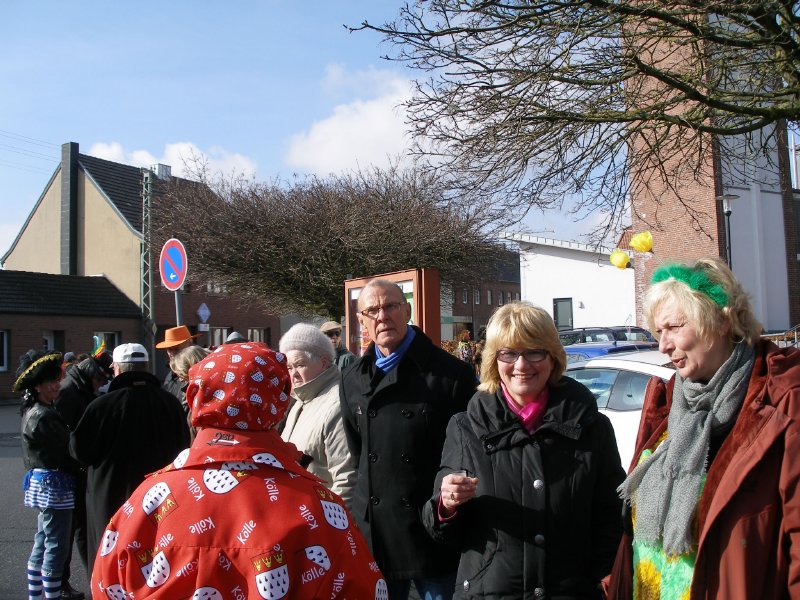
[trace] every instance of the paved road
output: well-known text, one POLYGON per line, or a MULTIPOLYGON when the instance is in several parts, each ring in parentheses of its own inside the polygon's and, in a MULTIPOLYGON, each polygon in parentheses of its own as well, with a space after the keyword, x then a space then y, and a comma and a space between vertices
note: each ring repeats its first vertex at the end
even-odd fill
MULTIPOLYGON (((22 490, 21 486, 24 475, 24 469, 22 463, 19 431, 20 421, 18 405, 0 404, 0 488, 0 549, 0 600, 27 600, 27 594, 25 578, 25 567, 36 528, 36 511, 24 507, 22 503, 22 490)), ((72 584, 88 593, 88 580, 75 551, 72 564, 72 584)))

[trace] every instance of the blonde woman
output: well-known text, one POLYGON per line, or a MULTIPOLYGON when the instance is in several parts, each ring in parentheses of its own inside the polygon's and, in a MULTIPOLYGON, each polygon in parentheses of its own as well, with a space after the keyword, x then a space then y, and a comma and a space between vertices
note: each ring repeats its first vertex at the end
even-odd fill
POLYGON ((481 382, 466 411, 451 418, 433 496, 424 509, 424 523, 434 539, 460 546, 461 555, 454 598, 526 598, 597 599, 600 581, 610 570, 622 531, 621 502, 615 489, 624 478, 611 423, 598 412, 593 394, 583 385, 563 375, 567 359, 551 316, 542 309, 526 302, 515 302, 499 308, 488 322, 486 343, 482 353, 481 382))

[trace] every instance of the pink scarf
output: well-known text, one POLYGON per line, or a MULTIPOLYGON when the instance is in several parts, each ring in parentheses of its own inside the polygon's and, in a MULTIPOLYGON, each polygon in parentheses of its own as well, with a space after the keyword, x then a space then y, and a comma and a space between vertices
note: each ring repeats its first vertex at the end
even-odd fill
POLYGON ((504 398, 509 408, 514 414, 518 416, 527 432, 531 435, 541 424, 543 415, 549 400, 549 388, 546 386, 539 395, 531 402, 521 407, 514 401, 502 380, 500 383, 504 398))

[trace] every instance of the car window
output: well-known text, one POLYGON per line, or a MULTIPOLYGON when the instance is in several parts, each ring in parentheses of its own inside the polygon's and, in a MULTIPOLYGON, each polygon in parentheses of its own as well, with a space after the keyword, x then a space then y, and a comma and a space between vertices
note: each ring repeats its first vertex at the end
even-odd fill
POLYGON ((613 333, 604 331, 602 332, 596 332, 592 334, 592 339, 586 341, 605 342, 610 342, 614 341, 613 333))
POLYGON ((567 355, 567 364, 578 362, 586 361, 592 358, 588 354, 577 352, 568 352, 567 355))
POLYGON ((598 408, 603 409, 607 406, 616 377, 617 378, 619 371, 615 369, 590 368, 572 370, 568 372, 568 376, 585 385, 594 395, 596 399, 598 408))
POLYGON ((567 332, 565 333, 559 333, 559 337, 561 341, 562 345, 569 345, 580 342, 581 334, 578 332, 567 332))
POLYGON ((642 408, 646 387, 651 376, 646 374, 630 372, 631 371, 619 371, 619 373, 609 399, 607 407, 610 410, 622 411, 635 410, 639 410, 642 408))
POLYGON ((627 328, 615 330, 615 336, 617 340, 638 341, 655 342, 655 339, 649 331, 641 328, 627 328))

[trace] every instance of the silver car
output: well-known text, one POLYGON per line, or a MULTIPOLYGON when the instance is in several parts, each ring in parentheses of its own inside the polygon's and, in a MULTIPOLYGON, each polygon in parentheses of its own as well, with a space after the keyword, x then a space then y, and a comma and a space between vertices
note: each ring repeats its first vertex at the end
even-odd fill
POLYGON ((668 356, 656 350, 648 350, 636 352, 615 354, 568 364, 566 375, 584 384, 596 397, 598 409, 610 419, 614 429, 623 468, 627 469, 633 457, 641 412, 646 386, 651 377, 656 376, 667 382, 675 372, 674 366, 668 356))

